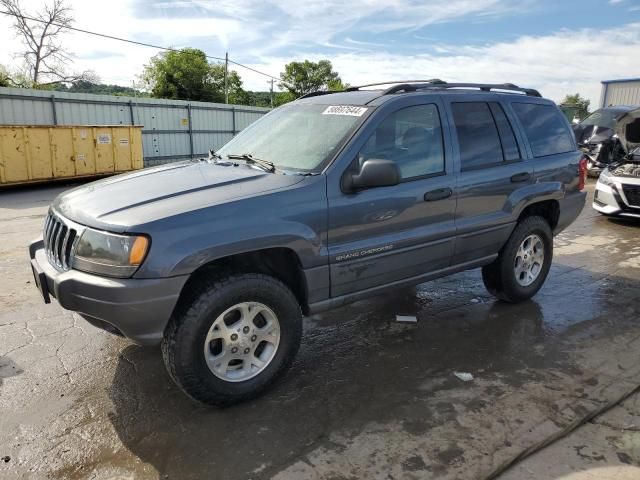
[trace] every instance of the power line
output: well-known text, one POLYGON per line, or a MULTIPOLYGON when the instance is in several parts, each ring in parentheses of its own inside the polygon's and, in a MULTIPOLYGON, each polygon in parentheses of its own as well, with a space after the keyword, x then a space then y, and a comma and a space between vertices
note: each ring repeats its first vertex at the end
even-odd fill
MULTIPOLYGON (((0 14, 6 15, 42 23, 48 23, 51 25, 86 34, 137 45, 153 48, 166 51, 179 52, 179 49, 141 42, 128 39, 82 29, 53 22, 50 23, 42 19, 31 17, 24 15, 19 15, 11 12, 0 10, 0 14)), ((229 59, 228 62, 272 79, 279 80, 279 78, 240 63, 229 59)), ((206 58, 224 62, 225 58, 205 54, 206 58)))
POLYGON ((260 71, 248 66, 229 59, 228 62, 254 72, 268 77, 274 80, 279 81, 280 81, 280 77, 275 77, 269 74, 260 71))

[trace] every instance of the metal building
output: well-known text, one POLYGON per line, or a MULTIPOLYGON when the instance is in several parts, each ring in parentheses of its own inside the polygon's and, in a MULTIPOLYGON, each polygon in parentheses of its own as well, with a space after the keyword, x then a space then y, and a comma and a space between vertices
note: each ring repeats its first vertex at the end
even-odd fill
POLYGON ((602 88, 600 100, 600 108, 608 106, 623 105, 640 105, 640 78, 633 78, 631 79, 605 80, 601 82, 602 84, 602 88))
POLYGON ((210 148, 218 149, 232 138, 238 132, 269 111, 265 108, 188 101, 75 93, 9 88, 0 88, 0 125, 142 125, 144 165, 149 166, 187 158, 205 156, 210 148))

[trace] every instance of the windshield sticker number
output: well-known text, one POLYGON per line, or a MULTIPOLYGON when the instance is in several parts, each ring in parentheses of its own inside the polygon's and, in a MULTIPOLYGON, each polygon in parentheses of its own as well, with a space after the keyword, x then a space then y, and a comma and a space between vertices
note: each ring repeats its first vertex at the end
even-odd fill
POLYGON ((323 112, 324 115, 343 115, 360 117, 367 111, 367 107, 362 107, 343 105, 339 105, 337 106, 330 106, 326 108, 323 112))

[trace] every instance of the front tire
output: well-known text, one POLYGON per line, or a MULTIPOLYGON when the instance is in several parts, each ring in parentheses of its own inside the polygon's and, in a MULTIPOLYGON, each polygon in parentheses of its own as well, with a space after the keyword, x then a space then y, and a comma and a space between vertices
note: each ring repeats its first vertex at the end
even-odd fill
POLYGON ((302 331, 302 316, 300 306, 292 292, 279 280, 263 274, 240 274, 226 276, 215 279, 204 279, 195 284, 191 300, 177 308, 168 325, 162 344, 164 362, 172 379, 191 398, 208 405, 228 405, 256 397, 271 385, 289 367, 299 348, 302 331))
POLYGON ((482 269, 482 276, 485 286, 489 292, 500 300, 511 303, 517 303, 529 299, 535 295, 542 286, 548 274, 552 262, 553 252, 553 237, 549 224, 544 218, 537 216, 531 216, 520 221, 499 254, 496 260, 482 269))

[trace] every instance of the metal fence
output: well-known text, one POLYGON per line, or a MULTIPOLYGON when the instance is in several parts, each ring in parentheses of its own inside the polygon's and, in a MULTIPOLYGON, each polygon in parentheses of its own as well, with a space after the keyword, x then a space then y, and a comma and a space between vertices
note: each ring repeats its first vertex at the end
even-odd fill
POLYGON ((209 149, 218 149, 232 138, 238 132, 269 111, 265 108, 187 101, 58 92, 9 88, 0 88, 0 124, 9 125, 142 125, 144 164, 148 166, 206 155, 209 149))

